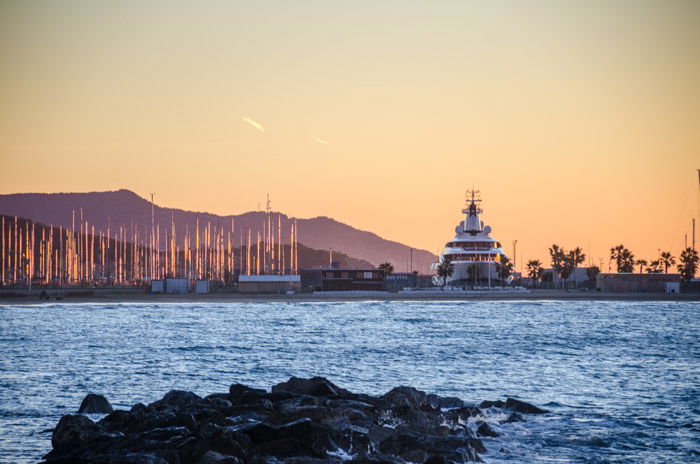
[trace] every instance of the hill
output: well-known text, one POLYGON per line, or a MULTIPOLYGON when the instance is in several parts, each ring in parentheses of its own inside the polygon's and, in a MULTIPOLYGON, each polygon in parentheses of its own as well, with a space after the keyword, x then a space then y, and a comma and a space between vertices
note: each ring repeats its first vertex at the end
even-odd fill
MULTIPOLYGON (((77 193, 21 193, 0 195, 0 214, 23 217, 46 224, 67 227, 71 227, 74 213, 77 225, 82 211, 83 219, 97 228, 122 225, 139 227, 149 231, 151 223, 151 202, 128 190, 123 189, 118 191, 77 193)), ((398 242, 387 240, 371 232, 360 230, 327 217, 316 217, 307 219, 291 218, 284 214, 274 212, 274 221, 280 220, 283 230, 288 230, 293 221, 297 220, 299 243, 313 249, 338 251, 357 259, 366 261, 375 266, 383 262, 391 262, 398 271, 404 269, 410 255, 410 247, 398 242)), ((155 222, 163 230, 170 230, 172 219, 178 237, 183 237, 186 230, 194 230, 198 221, 200 228, 209 225, 222 228, 226 231, 232 230, 240 238, 246 230, 250 230, 253 237, 262 230, 266 215, 263 211, 248 212, 237 215, 222 216, 203 212, 186 211, 181 209, 161 207, 155 204, 154 209, 155 222)), ((414 268, 418 269, 417 262, 422 264, 421 270, 425 273, 428 263, 436 261, 437 257, 428 251, 413 249, 414 268)), ((283 234, 282 243, 289 243, 289 234, 283 234)))

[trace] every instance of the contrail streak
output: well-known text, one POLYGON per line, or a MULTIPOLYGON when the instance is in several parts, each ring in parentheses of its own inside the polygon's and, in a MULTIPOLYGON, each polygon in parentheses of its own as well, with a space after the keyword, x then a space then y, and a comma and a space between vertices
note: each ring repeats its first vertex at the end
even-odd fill
POLYGON ((263 126, 257 122, 247 117, 244 117, 241 119, 257 129, 264 132, 265 130, 263 126))
POLYGON ((313 136, 313 139, 318 142, 322 144, 328 144, 328 141, 327 141, 315 136, 313 136))

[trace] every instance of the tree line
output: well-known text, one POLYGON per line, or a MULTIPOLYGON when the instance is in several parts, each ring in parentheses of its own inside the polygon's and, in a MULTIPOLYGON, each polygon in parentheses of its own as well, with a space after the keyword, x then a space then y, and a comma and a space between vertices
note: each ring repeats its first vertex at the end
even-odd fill
MULTIPOLYGON (((699 259, 697 251, 689 247, 683 250, 677 259, 670 251, 659 252, 659 258, 654 260, 637 259, 633 253, 622 244, 610 248, 610 263, 614 262, 618 273, 633 273, 638 266, 639 273, 668 273, 670 267, 676 266, 682 281, 686 282, 692 279, 697 271, 699 259)), ((552 271, 556 273, 560 280, 564 281, 576 273, 578 267, 585 262, 586 256, 582 248, 578 247, 568 250, 554 243, 548 250, 551 260, 552 271)), ((545 280, 546 274, 541 261, 534 259, 526 262, 527 275, 536 284, 545 280)), ((506 256, 501 256, 496 265, 497 275, 505 281, 514 271, 513 265, 506 256)), ((437 276, 441 278, 444 286, 447 280, 454 272, 454 264, 449 259, 445 259, 437 265, 437 276)), ((586 275, 589 280, 593 280, 601 271, 599 267, 594 265, 586 268, 586 275)), ((378 266, 388 274, 393 273, 393 266, 387 262, 378 266)))
MULTIPOLYGON (((634 273, 637 265, 640 273, 668 273, 670 268, 676 266, 682 281, 686 282, 692 279, 697 271, 699 258, 697 251, 689 247, 683 250, 677 259, 670 251, 660 252, 658 258, 654 260, 636 259, 635 255, 622 244, 610 248, 610 262, 614 262, 618 273, 634 273)), ((577 267, 585 261, 586 256, 581 248, 577 247, 568 251, 554 243, 549 249, 552 269, 562 280, 566 280, 575 272, 577 267)), ((541 282, 544 277, 544 270, 539 260, 529 260, 526 265, 528 277, 535 282, 541 282)), ((592 280, 601 270, 596 266, 590 266, 586 271, 588 278, 592 280)))

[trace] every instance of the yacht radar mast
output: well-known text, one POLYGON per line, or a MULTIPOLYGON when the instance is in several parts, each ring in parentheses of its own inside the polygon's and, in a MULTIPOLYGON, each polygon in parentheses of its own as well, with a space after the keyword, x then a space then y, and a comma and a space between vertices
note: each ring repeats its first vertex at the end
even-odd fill
POLYGON ((480 191, 476 190, 467 190, 465 194, 466 199, 465 202, 467 204, 467 208, 462 209, 462 213, 471 215, 474 214, 479 214, 484 211, 477 205, 482 201, 480 197, 480 191))
POLYGON ((467 190, 466 195, 467 208, 462 209, 462 213, 466 215, 464 223, 464 232, 473 236, 481 232, 482 232, 482 225, 478 215, 484 211, 477 205, 482 201, 479 195, 480 191, 471 189, 473 190, 467 190))

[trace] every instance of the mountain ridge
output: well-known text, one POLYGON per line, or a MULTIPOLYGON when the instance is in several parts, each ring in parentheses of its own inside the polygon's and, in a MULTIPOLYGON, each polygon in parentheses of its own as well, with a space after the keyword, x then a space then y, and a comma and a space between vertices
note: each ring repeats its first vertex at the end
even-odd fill
MULTIPOLYGON (((23 217, 43 223, 71 227, 75 210, 76 225, 79 220, 81 207, 84 220, 93 225, 104 228, 110 225, 131 225, 148 229, 151 223, 151 202, 126 188, 112 191, 40 193, 36 192, 4 194, 0 195, 0 214, 23 217)), ((274 222, 279 221, 282 230, 287 231, 294 220, 298 225, 299 242, 308 247, 320 250, 332 249, 371 263, 376 266, 383 262, 392 262, 396 271, 403 270, 410 259, 411 248, 399 242, 385 239, 375 233, 359 229, 326 216, 317 216, 310 218, 293 218, 281 212, 273 212, 274 222)), ((200 229, 208 224, 235 231, 237 243, 243 238, 242 234, 250 230, 253 241, 262 229, 266 213, 262 211, 252 211, 231 215, 218 215, 206 212, 185 210, 178 208, 165 207, 154 204, 155 224, 164 230, 169 230, 172 218, 175 224, 177 237, 182 237, 187 229, 193 230, 199 220, 200 229)), ((426 250, 413 249, 413 268, 427 273, 429 264, 437 257, 426 250)), ((289 243, 288 231, 282 237, 282 243, 289 243)))

